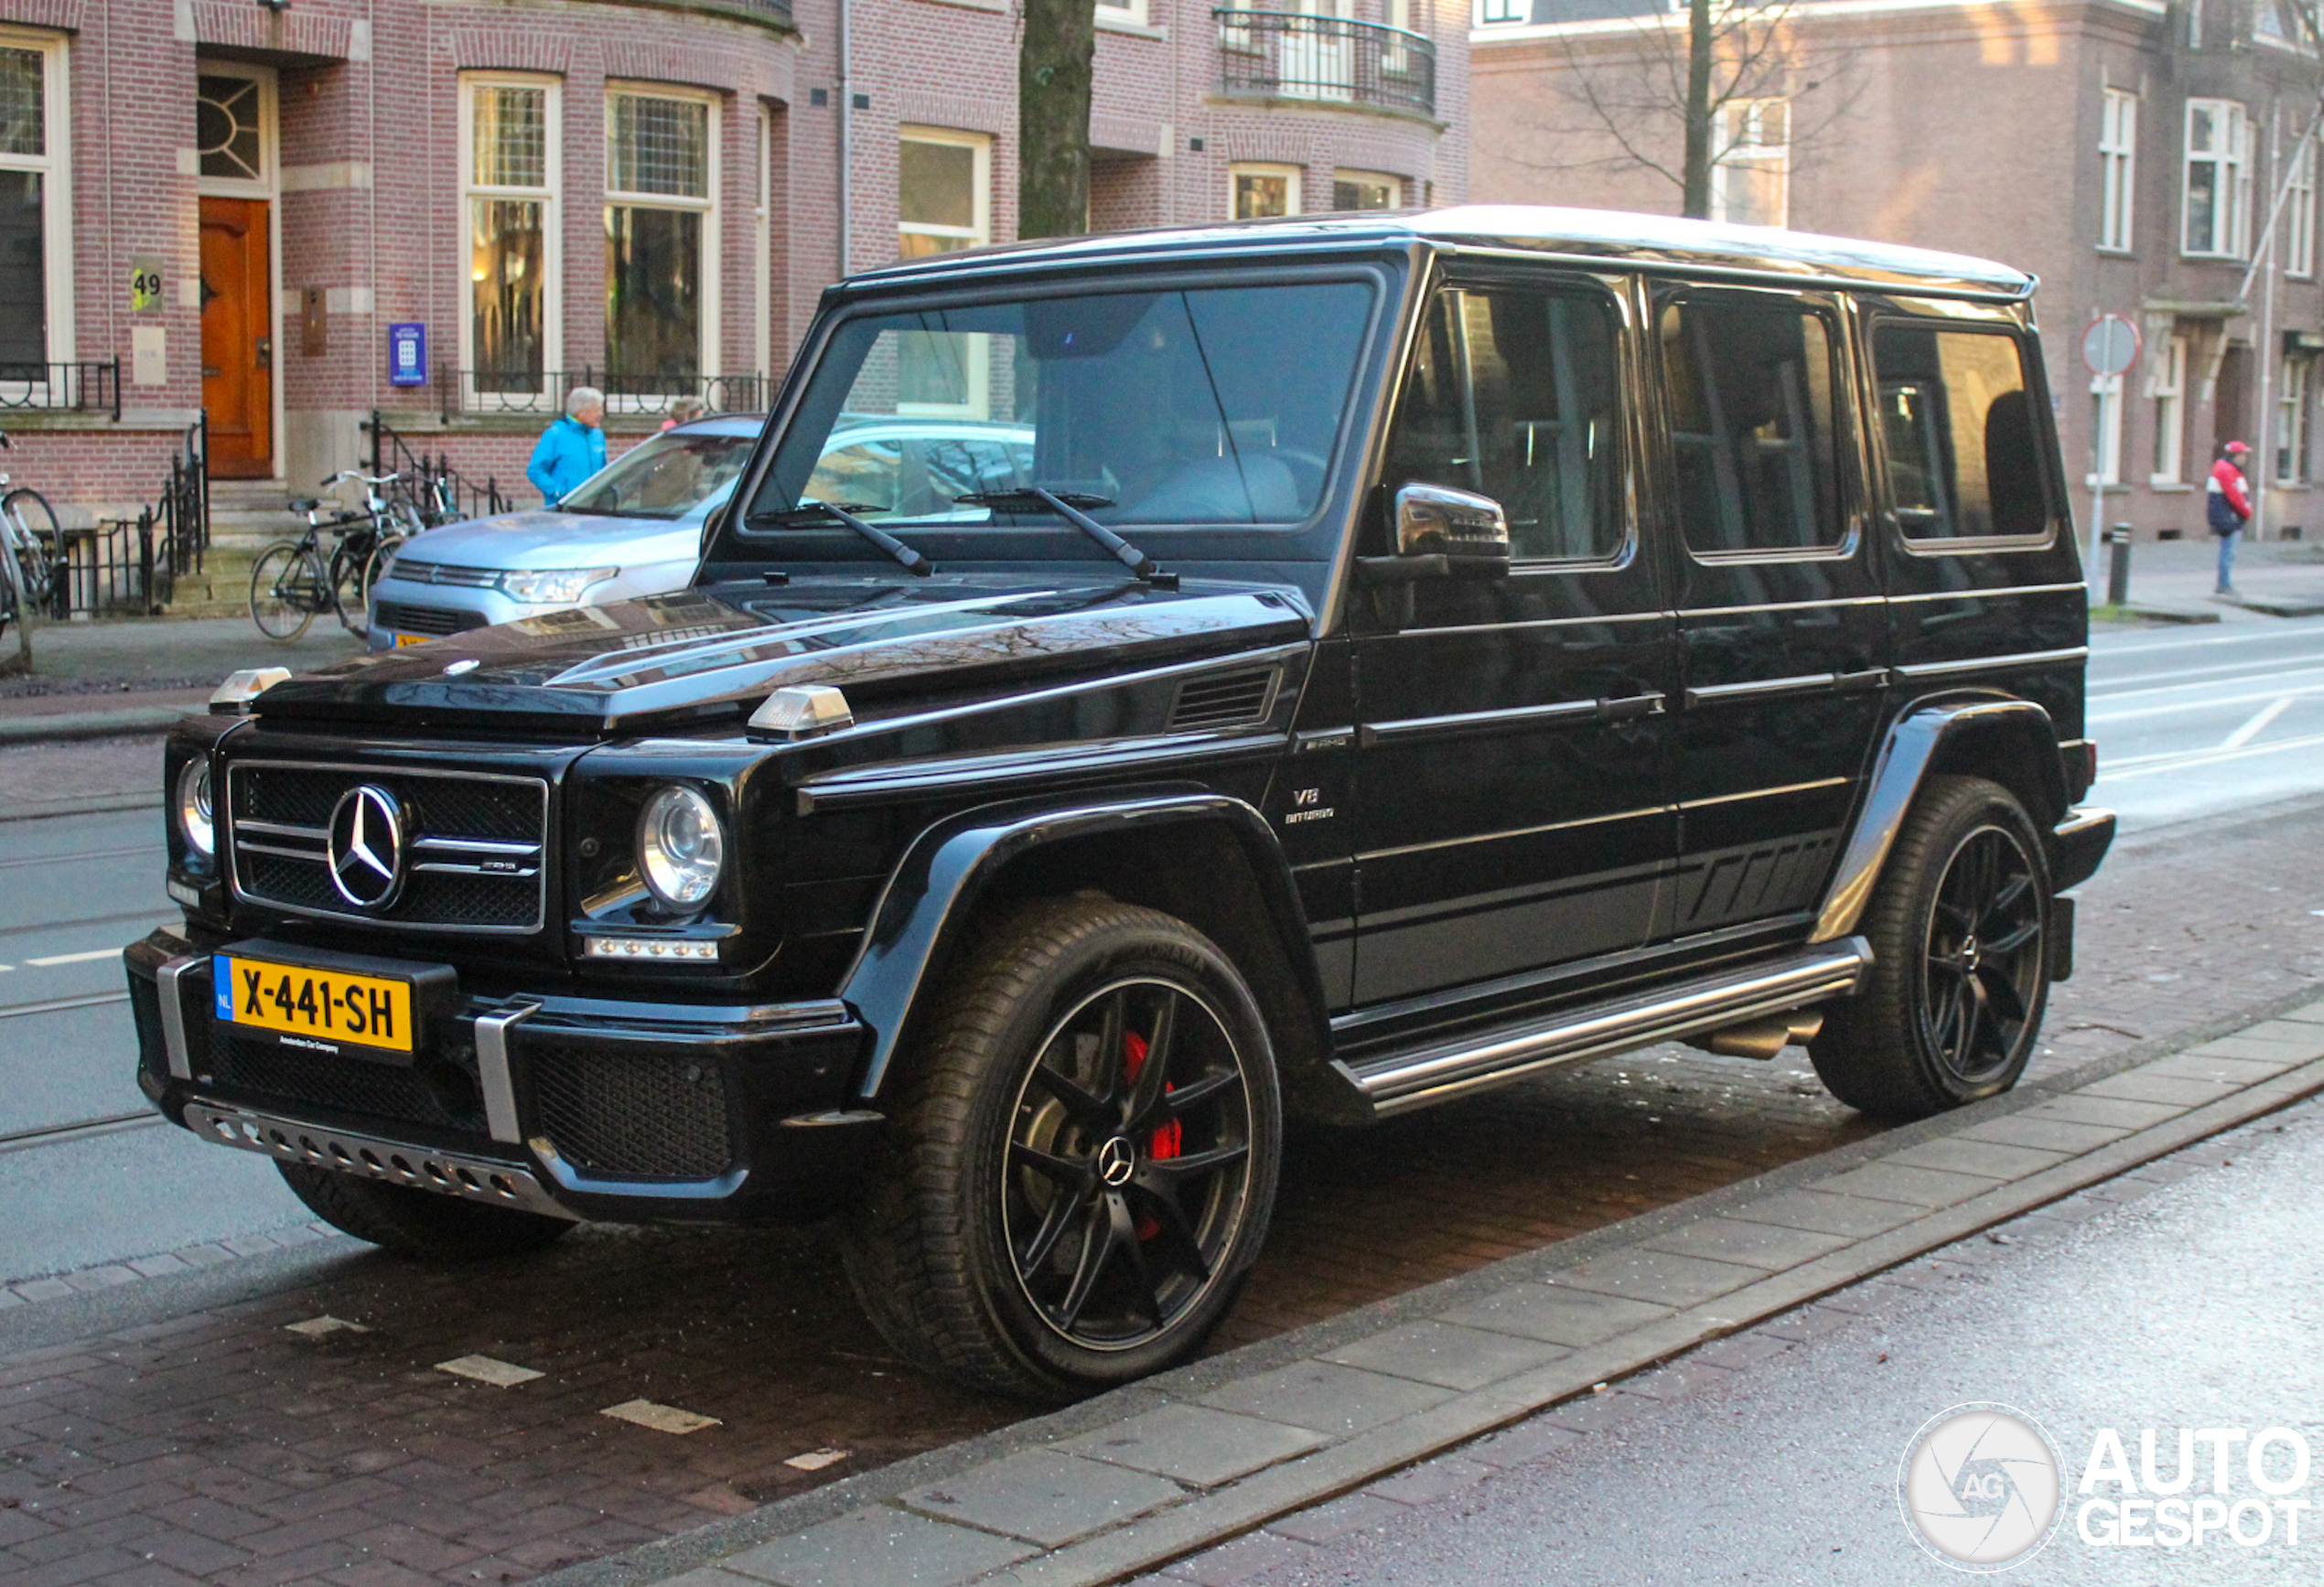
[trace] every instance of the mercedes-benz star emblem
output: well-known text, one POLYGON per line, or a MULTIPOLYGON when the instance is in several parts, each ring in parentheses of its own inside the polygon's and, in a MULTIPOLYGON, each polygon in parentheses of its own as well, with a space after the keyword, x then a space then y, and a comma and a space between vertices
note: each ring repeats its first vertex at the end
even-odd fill
POLYGON ((1135 1155, 1134 1148, 1126 1138, 1117 1136, 1105 1141, 1095 1156, 1099 1177, 1105 1185, 1117 1188, 1127 1182, 1135 1172, 1135 1155))
POLYGON ((393 903, 404 881, 405 816, 401 804, 390 791, 373 785, 361 785, 343 794, 334 808, 329 825, 328 856, 332 885, 340 896, 360 908, 377 911, 393 903))

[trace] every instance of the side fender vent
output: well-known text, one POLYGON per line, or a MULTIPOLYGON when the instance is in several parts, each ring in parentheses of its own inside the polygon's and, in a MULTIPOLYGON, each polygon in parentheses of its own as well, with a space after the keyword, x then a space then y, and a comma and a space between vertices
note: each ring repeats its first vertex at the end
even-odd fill
POLYGON ((1272 706, 1279 674, 1275 668, 1189 679, 1180 684, 1167 724, 1172 731, 1214 730, 1263 723, 1272 706))

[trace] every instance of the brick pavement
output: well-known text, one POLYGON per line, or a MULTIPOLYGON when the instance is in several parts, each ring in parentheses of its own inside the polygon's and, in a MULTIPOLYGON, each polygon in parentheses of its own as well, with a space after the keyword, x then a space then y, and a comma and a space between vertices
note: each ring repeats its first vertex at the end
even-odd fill
MULTIPOLYGON (((810 1487, 1012 1420, 1017 1408, 928 1383, 885 1356, 849 1302, 827 1246, 811 1234, 600 1229, 532 1259, 444 1272, 359 1254, 294 1291, 0 1359, 0 1575, 36 1587, 201 1582, 238 1587, 314 1582, 391 1587, 513 1581, 810 1487), (681 1437, 600 1416, 605 1408, 639 1398, 716 1418, 723 1425, 681 1437), (434 1363, 479 1353, 546 1372, 542 1379, 502 1389, 436 1372, 434 1363), (285 1325, 326 1313, 368 1328, 307 1338, 285 1325), (783 1463, 825 1447, 849 1454, 812 1473, 783 1463)), ((1824 1095, 1796 1053, 1768 1066, 1662 1049, 1563 1072, 1357 1137, 1309 1132, 1294 1140, 1270 1252, 1217 1346, 1227 1349, 1869 1136, 1871 1130, 1824 1095)), ((2186 830, 2126 849, 2084 894, 2080 976, 2059 992, 2038 1075, 2225 1015, 2324 978, 2324 801, 2208 831, 2186 830)), ((167 1277, 142 1281, 168 1312, 167 1277)))

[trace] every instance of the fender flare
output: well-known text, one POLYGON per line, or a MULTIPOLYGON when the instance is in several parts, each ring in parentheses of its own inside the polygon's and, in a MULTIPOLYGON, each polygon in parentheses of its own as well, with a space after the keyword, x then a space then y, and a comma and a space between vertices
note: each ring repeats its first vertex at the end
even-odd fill
POLYGON ((1290 969, 1323 1041, 1323 990, 1307 944, 1307 927, 1287 863, 1264 815, 1243 799, 1210 792, 1159 790, 1094 798, 1086 794, 993 804, 957 814, 929 827, 913 841, 884 885, 855 958, 843 977, 837 992, 871 1033, 857 1094, 866 1101, 877 1097, 890 1071, 904 1029, 935 965, 1004 866, 1033 849, 1071 838, 1193 823, 1213 823, 1226 827, 1247 855, 1290 969))
MULTIPOLYGON (((1929 770, 1947 741, 1998 724, 2036 729, 2045 742, 2056 746, 2055 726, 2047 710, 2033 702, 2017 699, 1980 698, 1916 703, 1892 722, 1872 768, 1864 802, 1839 865, 1821 904, 1811 942, 1831 941, 1853 933, 1879 878, 1909 810, 1929 770)), ((2035 767, 2061 812, 2068 807, 2063 770, 2054 753, 2035 767)))

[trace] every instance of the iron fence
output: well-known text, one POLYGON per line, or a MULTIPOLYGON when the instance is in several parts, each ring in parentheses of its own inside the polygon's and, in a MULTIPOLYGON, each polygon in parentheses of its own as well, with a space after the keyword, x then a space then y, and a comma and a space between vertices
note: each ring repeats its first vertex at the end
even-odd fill
POLYGON ((661 413, 681 398, 699 398, 710 413, 761 411, 771 394, 768 378, 756 372, 714 375, 628 372, 585 366, 578 370, 459 370, 447 367, 439 369, 436 381, 441 418, 447 423, 456 416, 502 413, 538 415, 545 422, 563 413, 567 393, 577 387, 593 387, 606 393, 608 408, 616 413, 661 413))
POLYGON ((427 527, 512 511, 515 502, 502 494, 494 475, 479 484, 461 474, 446 455, 414 449, 375 409, 362 426, 371 438, 368 473, 376 477, 392 472, 401 477, 384 491, 388 500, 407 503, 427 527))
POLYGON ((1404 29, 1348 18, 1261 10, 1221 9, 1212 12, 1218 29, 1222 94, 1374 106, 1435 116, 1436 49, 1429 38, 1404 29))
POLYGON ((121 418, 121 362, 114 360, 53 363, 0 362, 0 411, 64 411, 104 413, 116 422, 121 418))
POLYGON ((135 520, 119 519, 59 531, 48 604, 51 617, 158 615, 171 601, 178 578, 204 567, 210 539, 206 413, 187 428, 182 450, 172 456, 158 502, 142 509, 135 520))

